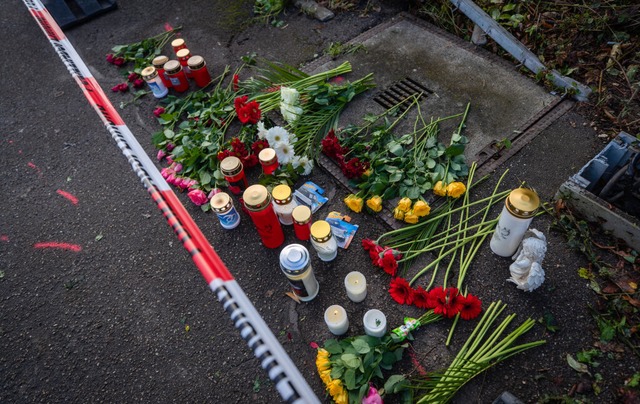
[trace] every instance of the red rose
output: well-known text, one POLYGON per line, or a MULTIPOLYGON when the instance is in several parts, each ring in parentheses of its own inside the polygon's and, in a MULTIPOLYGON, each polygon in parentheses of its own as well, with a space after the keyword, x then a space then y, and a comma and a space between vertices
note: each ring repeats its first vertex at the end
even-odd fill
POLYGON ((239 84, 238 86, 239 81, 239 77, 238 74, 234 74, 233 77, 233 91, 236 92, 239 90, 239 84))
POLYGON ((158 118, 163 114, 165 113, 165 109, 162 107, 157 107, 153 112, 154 116, 158 117, 158 118))
POLYGON ((134 72, 131 72, 128 76, 127 78, 129 82, 133 82, 140 77, 139 76, 137 73, 134 72))
POLYGON ((145 83, 146 82, 142 79, 138 78, 139 79, 134 80, 133 85, 134 88, 138 89, 143 87, 145 83))

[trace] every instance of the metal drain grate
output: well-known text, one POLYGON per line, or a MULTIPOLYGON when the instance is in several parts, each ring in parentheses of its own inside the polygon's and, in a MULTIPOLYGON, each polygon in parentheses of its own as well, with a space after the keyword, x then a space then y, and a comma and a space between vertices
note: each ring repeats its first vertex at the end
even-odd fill
MULTIPOLYGON (((417 96, 419 100, 426 96, 426 94, 433 94, 433 91, 417 81, 408 77, 393 84, 388 88, 380 92, 374 97, 374 101, 386 109, 388 109, 405 101, 412 97, 417 96)), ((398 107, 401 112, 405 110, 410 103, 406 103, 398 107)))

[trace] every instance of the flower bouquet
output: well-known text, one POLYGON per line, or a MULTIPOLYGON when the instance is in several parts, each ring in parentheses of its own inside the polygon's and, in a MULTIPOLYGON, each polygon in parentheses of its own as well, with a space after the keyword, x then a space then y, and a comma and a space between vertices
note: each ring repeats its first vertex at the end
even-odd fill
POLYGON ((381 338, 364 335, 346 338, 340 340, 330 339, 326 341, 323 348, 318 348, 316 362, 317 370, 328 392, 337 404, 360 404, 371 387, 371 383, 373 379, 385 380, 381 370, 390 370, 394 364, 402 359, 403 351, 409 345, 404 341, 410 336, 410 332, 424 325, 432 323, 442 319, 442 316, 430 310, 417 319, 406 318, 404 324, 381 338))

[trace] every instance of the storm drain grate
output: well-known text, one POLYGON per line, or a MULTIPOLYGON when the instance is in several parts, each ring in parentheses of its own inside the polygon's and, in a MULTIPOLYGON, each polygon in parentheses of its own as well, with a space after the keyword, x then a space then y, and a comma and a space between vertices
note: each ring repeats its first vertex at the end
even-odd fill
POLYGON ((398 107, 401 112, 403 112, 411 104, 403 102, 415 96, 420 100, 426 96, 426 94, 431 94, 434 92, 417 81, 408 77, 393 84, 388 88, 380 92, 374 97, 374 101, 386 109, 391 108, 401 103, 404 103, 398 107))

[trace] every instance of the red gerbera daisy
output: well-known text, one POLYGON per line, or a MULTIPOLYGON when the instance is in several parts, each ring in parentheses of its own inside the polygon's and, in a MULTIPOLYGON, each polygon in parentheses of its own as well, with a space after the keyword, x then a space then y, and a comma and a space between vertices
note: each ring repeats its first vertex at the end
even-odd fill
POLYGON ((397 271, 398 266, 398 262, 397 262, 392 249, 388 249, 383 252, 381 263, 383 268, 385 272, 392 276, 395 276, 397 271))
POLYGON ((373 265, 377 266, 382 267, 382 261, 380 255, 380 254, 383 250, 382 246, 376 245, 371 249, 369 251, 369 255, 373 265))
POLYGON ((377 244, 376 242, 370 239, 365 238, 365 239, 362 240, 362 245, 365 250, 365 251, 369 251, 374 248, 377 244))
POLYGON ((429 309, 428 302, 428 292, 422 287, 420 286, 413 290, 413 304, 417 307, 421 309, 429 309))
POLYGON ((452 287, 445 289, 438 287, 429 292, 428 305, 433 307, 434 313, 443 315, 444 317, 451 318, 458 314, 462 308, 462 297, 457 288, 452 287))
POLYGON ((248 96, 244 95, 245 96, 237 97, 234 101, 234 106, 236 110, 241 109, 246 104, 248 100, 248 96))
POLYGON ((400 277, 392 278, 390 285, 389 292, 391 296, 397 303, 402 304, 406 304, 410 305, 413 300, 413 290, 409 284, 405 279, 400 277))
POLYGON ((469 293, 466 297, 462 296, 462 301, 460 313, 460 317, 465 320, 475 319, 482 311, 481 303, 480 299, 475 296, 469 293))

